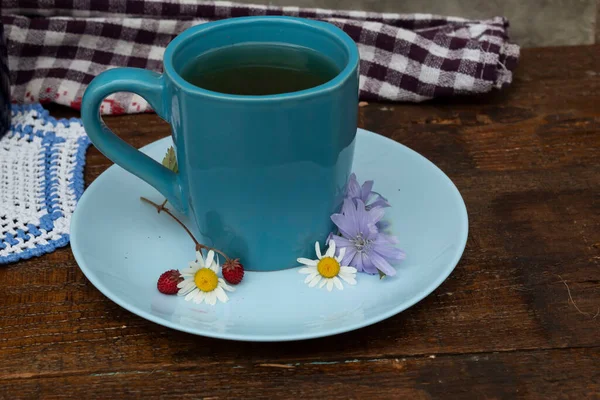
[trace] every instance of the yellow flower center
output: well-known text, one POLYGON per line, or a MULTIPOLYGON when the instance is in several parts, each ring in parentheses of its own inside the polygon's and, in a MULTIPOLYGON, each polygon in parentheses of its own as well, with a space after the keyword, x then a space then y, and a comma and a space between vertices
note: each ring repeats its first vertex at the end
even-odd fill
POLYGON ((324 257, 319 261, 317 265, 317 269, 320 274, 321 275, 326 278, 332 278, 338 275, 340 268, 340 264, 334 258, 330 257, 324 257))
POLYGON ((210 292, 217 288, 218 284, 218 278, 215 272, 208 268, 202 268, 197 271, 194 277, 194 281, 196 285, 201 291, 206 292, 210 292))

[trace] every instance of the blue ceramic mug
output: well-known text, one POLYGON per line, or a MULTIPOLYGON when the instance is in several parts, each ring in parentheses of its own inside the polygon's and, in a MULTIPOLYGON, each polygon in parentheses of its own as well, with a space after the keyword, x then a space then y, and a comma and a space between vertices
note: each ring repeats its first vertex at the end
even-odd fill
POLYGON ((231 257, 240 258, 247 270, 270 271, 297 266, 296 258, 314 256, 314 241, 324 241, 332 228, 330 215, 339 210, 352 163, 357 121, 359 55, 355 43, 339 28, 327 23, 290 17, 248 17, 229 19, 195 26, 182 33, 169 44, 164 55, 164 71, 162 75, 142 69, 118 68, 103 72, 91 82, 83 98, 82 117, 85 128, 94 145, 111 160, 156 188, 179 212, 189 215, 196 223, 204 244, 220 249, 231 257), (211 50, 245 42, 287 44, 312 49, 329 58, 340 71, 335 78, 319 86, 296 92, 259 96, 248 96, 219 93, 196 87, 182 78, 181 72, 188 62, 211 50), (170 124, 180 172, 174 173, 118 138, 100 119, 99 107, 105 96, 118 91, 134 92, 145 98, 159 116, 170 124))

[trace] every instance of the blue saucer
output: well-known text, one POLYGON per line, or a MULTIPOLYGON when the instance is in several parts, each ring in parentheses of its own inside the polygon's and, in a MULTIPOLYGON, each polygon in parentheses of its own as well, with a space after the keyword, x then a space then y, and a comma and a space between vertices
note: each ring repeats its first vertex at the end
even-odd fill
MULTIPOLYGON (((195 256, 193 244, 183 230, 171 219, 139 201, 141 195, 160 203, 163 199, 154 189, 117 166, 112 166, 92 183, 83 195, 72 218, 71 231, 72 250, 80 267, 89 280, 106 296, 124 308, 146 319, 171 328, 203 336, 244 341, 281 341, 307 339, 332 335, 357 329, 393 316, 423 299, 441 284, 456 266, 465 247, 468 231, 468 219, 465 205, 458 190, 446 175, 428 160, 403 145, 371 132, 358 130, 353 170, 360 180, 375 179, 375 190, 386 196, 393 207, 386 209, 386 219, 391 222, 391 233, 399 237, 401 247, 407 254, 407 258, 397 266, 397 276, 381 280, 377 277, 359 273, 356 286, 345 286, 343 291, 309 288, 297 269, 274 272, 248 272, 227 303, 213 306, 184 301, 182 297, 161 295, 156 288, 157 277, 166 270, 184 268, 195 256)), ((141 149, 159 161, 172 142, 170 136, 141 149)))

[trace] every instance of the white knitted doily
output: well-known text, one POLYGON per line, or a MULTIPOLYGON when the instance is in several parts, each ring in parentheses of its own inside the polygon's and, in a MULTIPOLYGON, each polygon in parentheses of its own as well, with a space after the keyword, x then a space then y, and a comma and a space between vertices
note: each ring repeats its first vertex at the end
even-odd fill
POLYGON ((90 142, 79 119, 55 119, 49 116, 47 111, 39 104, 33 105, 13 105, 11 129, 0 139, 0 264, 4 264, 54 251, 58 247, 64 246, 69 243, 70 220, 84 187, 83 176, 83 169, 85 162, 85 152, 90 142))

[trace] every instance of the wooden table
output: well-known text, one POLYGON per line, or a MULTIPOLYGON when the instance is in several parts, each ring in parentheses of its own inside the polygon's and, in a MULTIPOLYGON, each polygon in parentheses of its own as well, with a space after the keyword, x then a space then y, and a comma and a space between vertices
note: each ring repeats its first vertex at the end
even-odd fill
MULTIPOLYGON (((56 398, 69 394, 82 398, 162 397, 167 398, 321 398, 325 397, 384 398, 600 398, 600 46, 524 50, 514 84, 507 90, 480 97, 451 99, 420 104, 371 104, 360 108, 360 126, 395 139, 429 158, 453 179, 465 199, 470 219, 470 236, 464 256, 454 272, 434 293, 407 311, 376 325, 335 337, 292 343, 245 343, 208 339, 171 330, 144 320, 112 303, 90 284, 78 268, 69 247, 36 259, 0 267, 0 398, 56 398)), ((139 147, 169 134, 168 126, 153 114, 107 118, 109 124, 132 145, 139 147)), ((93 147, 88 153, 85 177, 88 185, 111 164, 93 147)), ((52 107, 53 115, 73 115, 70 111, 52 107)))

